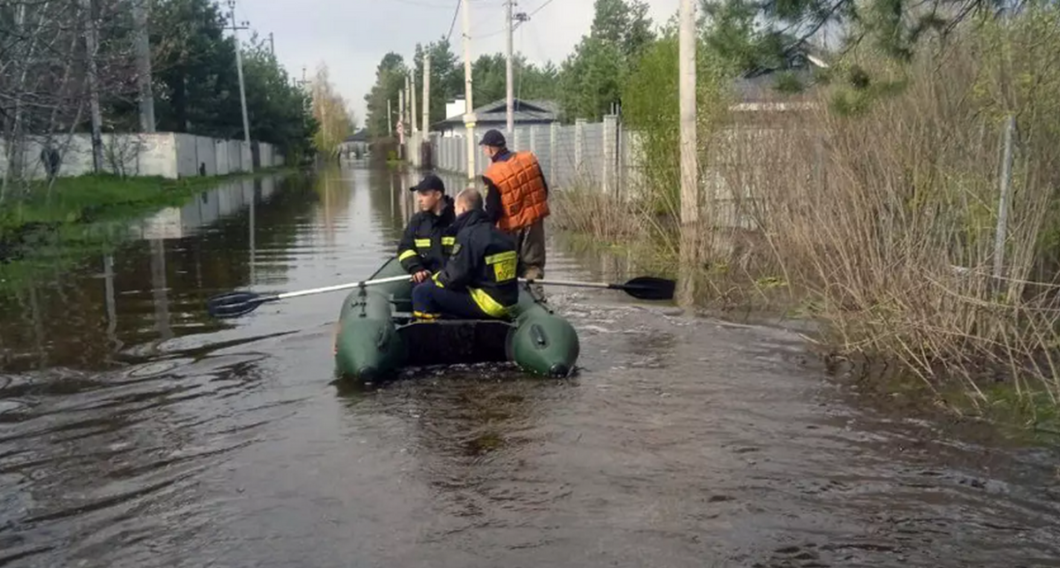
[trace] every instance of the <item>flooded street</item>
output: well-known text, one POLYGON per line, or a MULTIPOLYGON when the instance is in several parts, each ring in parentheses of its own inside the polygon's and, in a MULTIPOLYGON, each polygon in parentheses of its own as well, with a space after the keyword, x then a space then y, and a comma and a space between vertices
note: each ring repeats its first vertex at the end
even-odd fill
MULTIPOLYGON (((334 382, 331 335, 344 291, 263 305, 250 316, 222 322, 208 318, 203 305, 208 295, 238 289, 275 293, 361 280, 392 255, 409 209, 407 182, 385 172, 344 169, 315 178, 238 182, 128 228, 138 237, 107 254, 88 254, 62 269, 34 271, 37 284, 0 293, 0 566, 152 567, 427 566, 437 567, 644 566, 846 567, 851 566, 1060 566, 1060 464, 1055 450, 1022 448, 857 406, 789 331, 693 319, 668 306, 640 305, 618 292, 558 288, 549 290, 550 303, 573 323, 581 338, 580 374, 568 382, 525 376, 508 367, 410 371, 391 385, 360 387, 334 382)), ((546 271, 555 280, 625 280, 619 260, 570 252, 553 242, 546 271)))

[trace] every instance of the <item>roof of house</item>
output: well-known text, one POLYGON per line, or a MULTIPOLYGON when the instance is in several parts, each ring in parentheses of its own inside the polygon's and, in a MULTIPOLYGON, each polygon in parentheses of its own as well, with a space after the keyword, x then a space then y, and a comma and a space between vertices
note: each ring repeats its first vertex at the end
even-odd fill
MULTIPOLYGON (((555 101, 545 100, 523 100, 517 98, 513 100, 513 123, 537 122, 550 122, 558 120, 559 105, 555 101)), ((506 123, 507 118, 506 109, 506 100, 503 99, 475 108, 473 112, 476 116, 476 123, 506 123)), ((455 125, 463 125, 463 114, 449 117, 432 125, 434 129, 455 125)))
POLYGON ((345 138, 344 142, 367 142, 369 137, 367 128, 362 128, 351 135, 345 138))
POLYGON ((760 67, 747 71, 734 81, 734 85, 737 97, 743 103, 769 102, 782 99, 789 100, 802 98, 810 93, 815 83, 814 69, 824 69, 830 67, 816 48, 810 45, 800 44, 788 49, 784 54, 784 60, 779 66, 760 67), (780 74, 787 74, 798 80, 804 87, 803 93, 791 94, 782 93, 775 88, 780 74))

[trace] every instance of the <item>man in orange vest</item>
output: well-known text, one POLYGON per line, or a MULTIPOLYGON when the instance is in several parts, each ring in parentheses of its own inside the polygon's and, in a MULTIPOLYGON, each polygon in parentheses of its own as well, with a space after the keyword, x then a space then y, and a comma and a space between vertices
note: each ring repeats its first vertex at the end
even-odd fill
POLYGON ((491 129, 485 133, 479 144, 491 161, 482 178, 486 186, 485 210, 488 217, 498 228, 514 237, 519 258, 518 277, 530 279, 544 278, 545 255, 545 237, 543 220, 550 214, 547 200, 548 187, 537 158, 530 152, 512 152, 507 149, 505 138, 499 131, 491 129))

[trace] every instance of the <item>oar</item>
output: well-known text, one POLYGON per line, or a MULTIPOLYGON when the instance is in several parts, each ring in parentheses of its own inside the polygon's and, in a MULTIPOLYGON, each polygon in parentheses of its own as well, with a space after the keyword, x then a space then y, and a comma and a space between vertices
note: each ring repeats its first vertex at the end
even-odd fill
POLYGON ((211 316, 219 318, 229 318, 238 317, 250 313, 262 304, 297 297, 304 296, 392 282, 397 282, 411 279, 411 274, 392 277, 358 282, 313 289, 277 294, 264 295, 251 292, 233 292, 221 294, 211 297, 207 302, 207 310, 211 316))
POLYGON ((630 280, 623 284, 607 283, 596 283, 548 280, 538 280, 520 279, 520 281, 532 284, 611 289, 622 290, 636 298, 646 300, 668 300, 673 298, 676 283, 672 280, 646 276, 642 276, 630 280))

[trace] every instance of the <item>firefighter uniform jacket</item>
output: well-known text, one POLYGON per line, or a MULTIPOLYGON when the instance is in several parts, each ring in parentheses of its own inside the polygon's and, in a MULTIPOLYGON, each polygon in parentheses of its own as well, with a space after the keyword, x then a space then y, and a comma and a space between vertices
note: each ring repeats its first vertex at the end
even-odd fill
POLYGON ((484 211, 472 210, 458 217, 450 228, 456 239, 451 256, 442 270, 433 277, 435 283, 440 287, 453 290, 467 290, 477 305, 488 315, 502 319, 508 315, 508 309, 516 304, 518 299, 517 260, 514 238, 495 228, 484 211))
POLYGON ((408 273, 413 274, 423 270, 435 273, 441 270, 450 254, 455 240, 451 233, 447 232, 455 217, 452 197, 444 196, 445 205, 441 214, 437 215, 432 211, 422 211, 415 214, 407 226, 398 247, 398 260, 408 273))

